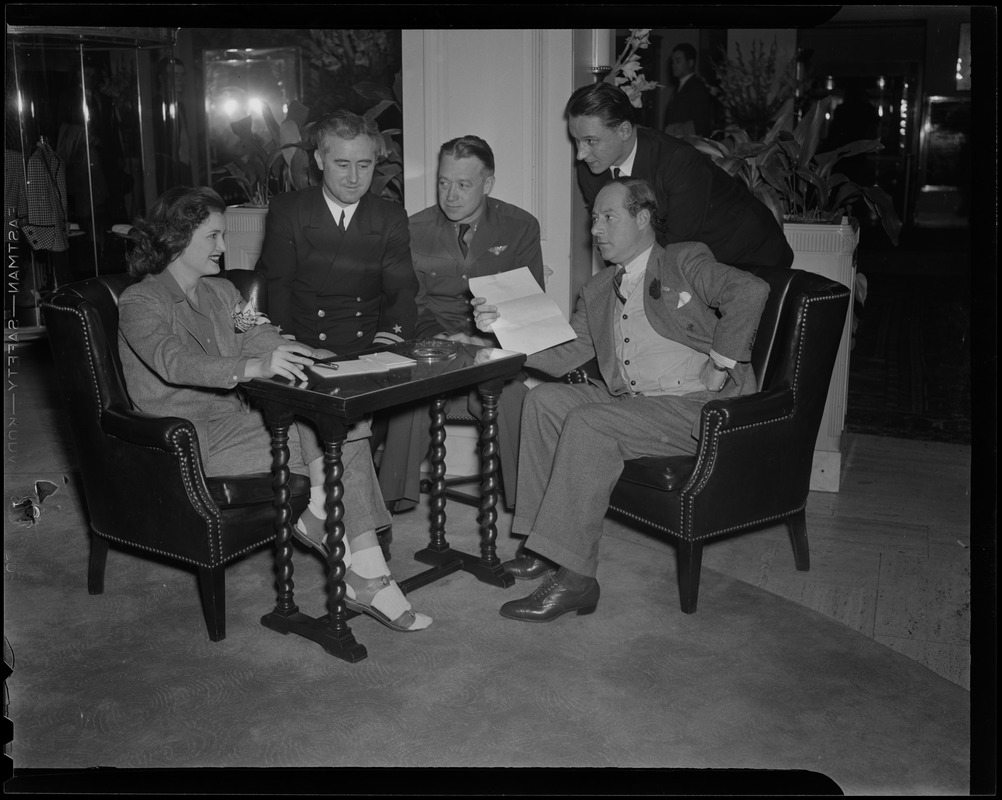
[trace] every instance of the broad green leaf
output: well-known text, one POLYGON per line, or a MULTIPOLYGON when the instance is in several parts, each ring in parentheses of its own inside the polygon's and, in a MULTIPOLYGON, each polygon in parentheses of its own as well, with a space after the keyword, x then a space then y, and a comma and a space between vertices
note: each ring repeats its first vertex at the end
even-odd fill
POLYGON ((390 88, 373 82, 364 81, 354 85, 354 90, 365 99, 370 100, 378 100, 390 103, 396 103, 396 98, 390 88))
POLYGON ((273 143, 277 144, 281 142, 280 133, 280 127, 268 103, 262 101, 262 115, 271 136, 273 143))

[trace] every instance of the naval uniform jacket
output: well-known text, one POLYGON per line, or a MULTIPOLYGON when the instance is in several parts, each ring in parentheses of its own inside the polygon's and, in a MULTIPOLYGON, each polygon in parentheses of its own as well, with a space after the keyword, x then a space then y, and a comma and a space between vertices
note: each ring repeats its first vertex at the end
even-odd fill
MULTIPOLYGON (((681 243, 662 248, 656 244, 652 250, 639 291, 644 290, 644 308, 647 319, 658 334, 705 354, 711 350, 738 363, 728 370, 730 378, 720 392, 696 392, 683 395, 687 399, 705 402, 715 398, 747 394, 757 391, 758 385, 750 360, 757 328, 769 291, 768 284, 751 273, 718 263, 708 248, 700 243, 681 243)), ((598 273, 584 287, 571 320, 577 339, 527 356, 526 365, 553 375, 562 375, 596 357, 601 376, 612 396, 630 393, 617 361, 614 318, 621 308, 612 285, 616 270, 608 267, 598 273)))
MULTIPOLYGON (((737 178, 733 178, 688 143, 658 131, 639 127, 637 131, 638 143, 632 176, 652 183, 657 198, 659 219, 655 223, 658 243, 662 245, 685 242, 701 242, 707 245, 718 262, 730 265, 791 267, 793 254, 781 227, 769 209, 749 192, 737 178)), ((612 178, 611 170, 595 176, 583 161, 576 166, 579 185, 589 210, 603 185, 612 178)))
POLYGON ((319 186, 275 196, 270 203, 262 252, 256 268, 267 276, 269 318, 286 334, 293 334, 298 341, 345 355, 373 346, 413 338, 417 312, 415 297, 418 286, 411 261, 407 216, 402 206, 369 193, 362 197, 345 234, 341 235, 319 186))
POLYGON ((469 301, 472 297, 469 287, 469 279, 527 267, 542 289, 544 282, 539 223, 533 215, 509 203, 488 197, 465 258, 459 247, 457 225, 446 217, 436 204, 411 216, 409 222, 412 258, 419 285, 417 299, 418 311, 417 337, 431 337, 440 333, 481 335, 475 326, 469 301))

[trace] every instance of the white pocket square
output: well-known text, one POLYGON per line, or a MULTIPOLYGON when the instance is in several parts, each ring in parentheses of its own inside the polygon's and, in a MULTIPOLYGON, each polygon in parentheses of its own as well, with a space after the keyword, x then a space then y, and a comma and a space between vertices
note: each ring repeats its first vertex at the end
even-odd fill
POLYGON ((679 292, 679 299, 677 309, 680 308, 686 304, 691 300, 691 295, 687 292, 679 292))

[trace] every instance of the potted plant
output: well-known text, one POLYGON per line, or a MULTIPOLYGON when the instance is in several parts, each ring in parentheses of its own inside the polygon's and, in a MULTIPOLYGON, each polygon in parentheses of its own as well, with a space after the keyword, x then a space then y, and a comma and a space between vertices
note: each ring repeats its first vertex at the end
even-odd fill
POLYGON ((273 194, 319 184, 319 173, 311 169, 313 144, 309 143, 313 125, 306 123, 310 109, 295 99, 289 106, 286 118, 280 125, 267 103, 262 103, 261 110, 271 139, 263 141, 252 132, 252 118, 248 116, 231 124, 231 128, 236 135, 243 151, 240 157, 226 164, 222 169, 224 176, 217 184, 233 184, 243 193, 245 206, 266 208, 273 194))
POLYGON ((830 96, 817 101, 793 130, 789 130, 792 113, 786 113, 778 119, 759 142, 742 129, 728 128, 720 140, 692 136, 686 139, 729 174, 740 178, 754 195, 770 208, 782 224, 841 224, 843 217, 850 217, 851 207, 861 200, 879 218, 892 244, 898 244, 902 223, 887 192, 878 186, 861 186, 833 169, 841 159, 882 150, 879 139, 858 140, 824 153, 817 152, 824 123, 834 99, 830 96))
POLYGON ((643 108, 643 93, 656 88, 663 88, 662 84, 648 80, 644 77, 639 50, 647 49, 650 45, 649 35, 651 29, 629 29, 629 34, 623 50, 609 74, 613 83, 624 91, 630 99, 631 105, 637 108, 643 108))
POLYGON ((838 491, 841 462, 841 441, 847 397, 849 353, 867 291, 865 276, 856 272, 856 254, 859 238, 859 222, 852 217, 852 207, 861 201, 876 215, 893 244, 898 245, 902 224, 888 192, 877 186, 861 186, 834 169, 841 159, 882 150, 879 139, 856 140, 830 151, 817 153, 825 120, 832 109, 833 98, 826 97, 816 102, 791 131, 792 113, 781 115, 758 142, 741 129, 728 129, 719 140, 688 136, 688 141, 731 175, 738 177, 776 216, 794 253, 793 267, 822 274, 854 288, 855 301, 839 352, 816 450, 812 489, 838 491))
POLYGON ((735 43, 735 56, 722 58, 713 65, 718 85, 709 87, 712 95, 721 102, 727 126, 748 132, 752 140, 760 139, 770 127, 780 112, 795 95, 798 83, 796 75, 796 63, 792 60, 784 64, 777 63, 778 45, 775 38, 767 55, 763 41, 756 39, 752 41, 750 57, 746 60, 739 43, 735 43))

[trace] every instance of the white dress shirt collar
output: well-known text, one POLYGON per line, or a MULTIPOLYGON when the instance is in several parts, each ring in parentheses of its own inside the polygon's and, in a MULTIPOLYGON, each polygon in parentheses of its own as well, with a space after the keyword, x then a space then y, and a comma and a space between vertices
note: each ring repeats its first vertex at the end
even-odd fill
POLYGON ((638 151, 638 139, 635 138, 633 147, 627 159, 621 164, 616 166, 620 171, 620 177, 627 177, 632 176, 633 165, 638 151))
POLYGON ((625 297, 629 296, 638 281, 642 280, 648 262, 653 249, 653 244, 627 263, 622 265, 625 269, 623 279, 620 290, 625 297))
POLYGON ((330 198, 325 188, 322 193, 333 218, 336 225, 339 221, 343 212, 344 215, 344 227, 347 228, 354 214, 358 207, 360 201, 346 207, 342 207, 330 198))

